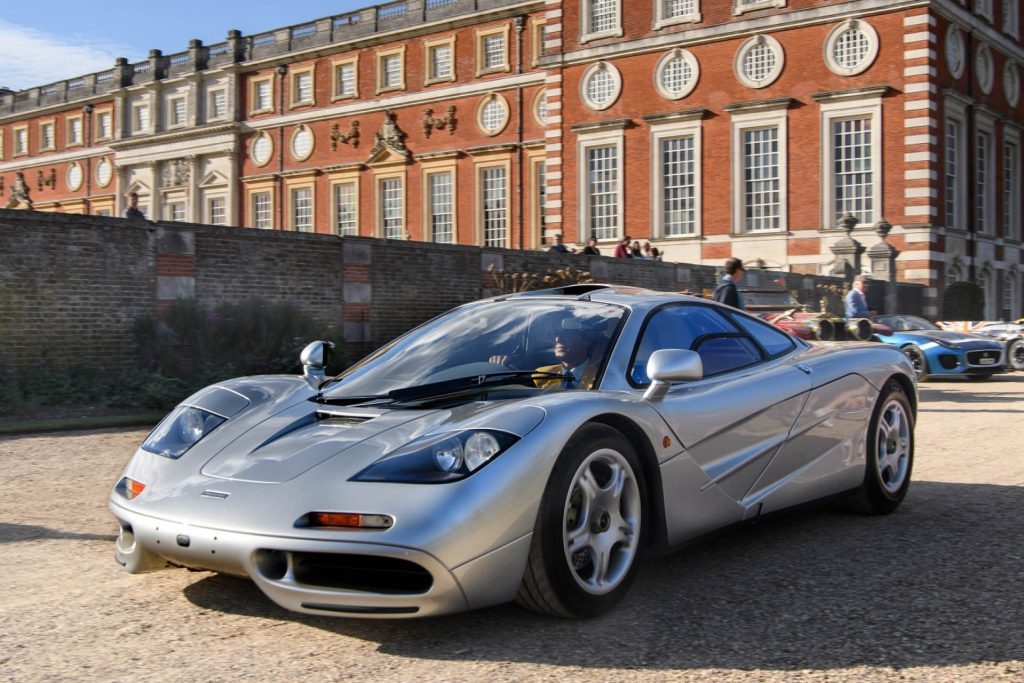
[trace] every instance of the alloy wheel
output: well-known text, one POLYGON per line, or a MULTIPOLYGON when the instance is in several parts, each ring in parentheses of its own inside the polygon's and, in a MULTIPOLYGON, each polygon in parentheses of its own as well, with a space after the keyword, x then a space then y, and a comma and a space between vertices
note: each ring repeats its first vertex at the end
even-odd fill
POLYGON ((902 487, 907 476, 910 459, 910 423, 903 404, 896 400, 891 400, 885 405, 878 422, 876 446, 878 475, 883 487, 890 493, 896 493, 902 487))

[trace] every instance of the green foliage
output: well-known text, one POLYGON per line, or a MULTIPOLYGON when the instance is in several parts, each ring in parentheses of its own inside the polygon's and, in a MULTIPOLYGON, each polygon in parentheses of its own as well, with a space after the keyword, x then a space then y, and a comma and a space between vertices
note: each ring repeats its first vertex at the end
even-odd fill
POLYGON ((947 320, 980 320, 984 318, 985 298, 983 289, 977 284, 969 281, 957 281, 946 287, 943 302, 943 317, 947 320))
POLYGON ((168 409, 202 387, 222 380, 245 375, 301 372, 299 357, 302 348, 311 341, 322 339, 336 343, 326 371, 333 375, 344 368, 339 336, 333 329, 326 330, 291 302, 273 302, 252 298, 245 301, 206 307, 194 300, 174 301, 163 317, 145 316, 134 321, 133 338, 140 357, 139 369, 117 373, 99 370, 84 365, 58 368, 42 360, 30 371, 17 372, 0 366, 0 415, 30 412, 34 407, 87 405, 129 409, 168 409))

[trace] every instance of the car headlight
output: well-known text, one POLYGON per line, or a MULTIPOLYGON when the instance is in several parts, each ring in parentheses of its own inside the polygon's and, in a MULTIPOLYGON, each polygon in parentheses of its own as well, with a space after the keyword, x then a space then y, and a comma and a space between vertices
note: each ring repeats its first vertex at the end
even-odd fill
POLYGON ((461 480, 481 468, 518 441, 519 437, 505 432, 493 430, 469 430, 461 432, 428 435, 390 453, 352 477, 352 481, 368 481, 402 483, 443 483, 461 480))
POLYGON ((181 405, 164 418, 143 443, 142 448, 147 451, 172 458, 178 458, 225 421, 226 418, 196 407, 181 405))

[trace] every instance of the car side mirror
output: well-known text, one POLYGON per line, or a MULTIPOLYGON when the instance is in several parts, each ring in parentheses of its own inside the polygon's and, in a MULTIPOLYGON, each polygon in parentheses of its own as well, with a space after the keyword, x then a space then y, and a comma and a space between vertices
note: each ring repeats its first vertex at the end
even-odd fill
POLYGON ((303 376, 314 389, 319 389, 319 385, 325 380, 325 366, 329 350, 334 348, 334 343, 319 340, 310 343, 304 347, 300 355, 300 360, 303 367, 303 376))
POLYGON ((695 381, 703 378, 703 364, 700 355, 694 351, 679 349, 664 349, 653 352, 648 362, 647 371, 652 382, 643 397, 649 401, 658 401, 667 393, 672 383, 676 382, 695 381))

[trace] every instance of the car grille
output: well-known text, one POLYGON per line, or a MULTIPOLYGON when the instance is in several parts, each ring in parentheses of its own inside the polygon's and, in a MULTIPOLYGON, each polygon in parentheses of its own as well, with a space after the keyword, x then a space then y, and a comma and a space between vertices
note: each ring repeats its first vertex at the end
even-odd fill
POLYGON ((290 559, 294 580, 298 584, 309 586, 384 594, 419 594, 428 592, 433 584, 433 577, 425 568, 411 561, 383 556, 333 553, 285 552, 273 550, 259 550, 256 555, 256 566, 261 575, 271 580, 281 580, 284 576, 290 559))
POLYGON ((972 351, 967 353, 967 360, 970 365, 977 365, 992 366, 997 365, 1001 356, 1001 352, 997 350, 985 350, 983 351, 972 351), (985 359, 992 359, 984 363, 985 359))

